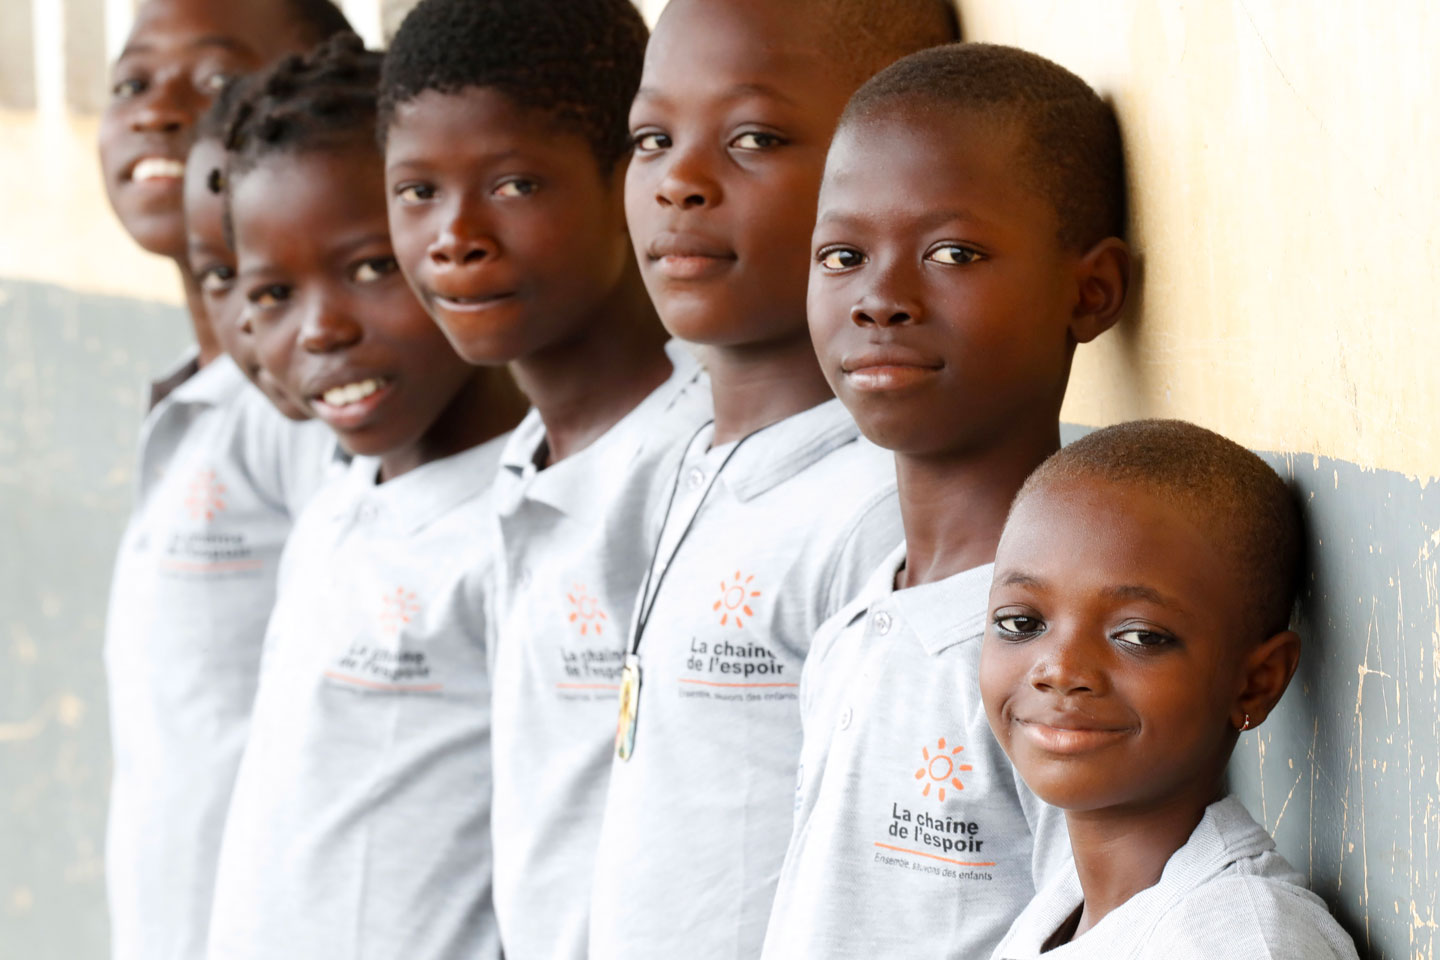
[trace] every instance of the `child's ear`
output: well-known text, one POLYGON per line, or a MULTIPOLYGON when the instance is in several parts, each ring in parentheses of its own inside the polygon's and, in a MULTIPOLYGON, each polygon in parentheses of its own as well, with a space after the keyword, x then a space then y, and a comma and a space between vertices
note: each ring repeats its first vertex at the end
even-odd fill
POLYGON ((1232 711, 1231 722, 1236 729, 1251 729, 1264 721, 1283 695, 1297 667, 1301 649, 1301 639, 1295 631, 1286 630, 1269 638, 1248 653, 1242 665, 1242 688, 1232 711))
POLYGON ((1110 328, 1119 318, 1125 302, 1129 281, 1131 261, 1128 247, 1122 239, 1109 237, 1098 242, 1081 257, 1077 268, 1078 296, 1070 325, 1070 332, 1076 343, 1088 343, 1110 328))

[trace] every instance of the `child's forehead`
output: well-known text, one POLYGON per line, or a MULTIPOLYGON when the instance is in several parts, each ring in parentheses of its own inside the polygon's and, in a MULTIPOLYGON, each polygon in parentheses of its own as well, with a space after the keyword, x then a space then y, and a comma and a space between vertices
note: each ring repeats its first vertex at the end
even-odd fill
POLYGON ((282 4, 273 0, 246 0, 242 3, 225 3, 214 0, 147 0, 140 8, 119 59, 135 56, 164 54, 179 48, 225 52, 258 61, 264 59, 277 41, 288 36, 293 25, 282 4))

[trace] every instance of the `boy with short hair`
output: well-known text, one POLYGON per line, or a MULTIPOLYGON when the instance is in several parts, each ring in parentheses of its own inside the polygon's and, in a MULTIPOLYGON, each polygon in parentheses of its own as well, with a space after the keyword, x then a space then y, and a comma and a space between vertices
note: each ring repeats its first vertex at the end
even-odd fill
POLYGON ((229 138, 228 191, 241 293, 248 300, 260 361, 276 382, 330 428, 355 458, 348 473, 319 493, 301 516, 286 546, 249 738, 230 807, 217 874, 209 959, 278 957, 467 960, 501 955, 489 896, 489 680, 484 620, 493 544, 480 535, 503 433, 519 419, 524 405, 504 371, 478 370, 458 358, 398 274, 387 230, 382 159, 374 139, 379 57, 346 34, 305 57, 277 63, 236 111, 229 138))
POLYGON ((964 43, 917 53, 880 72, 852 98, 830 148, 813 239, 809 325, 824 372, 869 439, 895 452, 905 543, 881 564, 861 593, 816 635, 801 687, 805 739, 795 786, 795 822, 764 949, 766 958, 904 956, 919 942, 939 956, 985 957, 1066 847, 1060 817, 1034 798, 1015 775, 985 723, 976 679, 991 565, 1009 502, 1031 470, 1059 447, 1059 416, 1075 346, 1096 338, 1116 321, 1124 303, 1128 274, 1120 143, 1112 112, 1082 80, 1044 58, 1012 48, 964 43))
POLYGON ((318 0, 262 0, 244 4, 216 0, 149 0, 138 9, 130 37, 114 68, 114 94, 100 125, 100 153, 109 200, 125 228, 142 247, 177 261, 198 345, 177 370, 154 384, 139 444, 136 502, 118 551, 106 624, 105 653, 114 761, 106 851, 113 956, 119 960, 190 960, 203 954, 223 820, 247 730, 265 624, 273 599, 278 558, 293 515, 323 479, 334 454, 334 440, 320 426, 294 426, 250 386, 214 336, 198 280, 189 269, 181 182, 197 119, 228 78, 256 69, 281 53, 302 49, 346 23, 336 8, 318 0))
POLYGON ((495 908, 508 960, 584 960, 595 845, 603 803, 625 631, 653 537, 656 504, 682 441, 709 417, 708 391, 695 358, 665 335, 646 293, 626 232, 622 187, 630 146, 625 120, 639 77, 648 30, 630 0, 424 0, 406 17, 387 54, 381 93, 391 231, 400 265, 415 291, 461 356, 476 364, 507 365, 534 406, 502 452, 492 524, 473 535, 495 537, 499 568, 493 622, 494 799, 493 810, 495 908))
POLYGON ((1014 501, 997 553, 979 676, 989 723, 1020 774, 1042 799, 1064 809, 1075 859, 1038 891, 993 954, 996 960, 1263 957, 1279 960, 1355 960, 1353 943, 1236 797, 1226 795, 1225 769, 1239 735, 1264 722, 1284 693, 1298 662, 1301 643, 1289 624, 1303 570, 1303 529, 1295 498, 1280 477, 1253 453, 1210 431, 1178 420, 1126 423, 1092 433, 1054 455, 1028 480, 1014 501))
POLYGON ((702 344, 715 406, 715 421, 688 439, 681 468, 668 479, 661 534, 653 545, 628 648, 620 719, 591 907, 590 953, 597 960, 621 957, 744 958, 758 954, 791 819, 791 786, 800 737, 795 690, 813 631, 842 605, 899 537, 892 458, 862 440, 852 419, 831 393, 809 342, 804 315, 806 252, 826 145, 847 95, 869 75, 905 53, 954 38, 954 12, 932 0, 886 3, 674 0, 663 13, 646 54, 644 76, 629 118, 635 147, 625 189, 633 243, 662 319, 671 333, 702 344))

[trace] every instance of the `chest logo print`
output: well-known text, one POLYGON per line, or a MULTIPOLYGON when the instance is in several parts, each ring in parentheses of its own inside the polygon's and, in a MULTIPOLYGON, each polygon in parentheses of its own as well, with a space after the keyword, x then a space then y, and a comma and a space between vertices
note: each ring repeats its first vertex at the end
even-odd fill
POLYGON ((939 737, 934 754, 929 747, 922 747, 923 764, 915 773, 915 779, 923 781, 922 795, 930 797, 932 786, 938 784, 938 798, 942 803, 946 797, 947 785, 952 786, 956 791, 965 789, 958 773, 974 770, 971 765, 958 762, 958 756, 965 747, 958 745, 948 749, 945 737, 939 737))
POLYGON ((219 482, 216 472, 212 469, 202 469, 197 471, 187 485, 184 501, 184 507, 192 520, 212 520, 227 507, 224 498, 226 492, 226 486, 219 482))
POLYGON ((744 623, 742 616, 754 619, 755 614, 749 602, 761 596, 761 592, 750 587, 755 575, 742 578, 742 571, 736 570, 733 579, 723 579, 720 583, 720 598, 715 601, 712 610, 720 614, 719 623, 723 626, 732 622, 737 629, 743 629, 744 623))
POLYGON ((600 607, 598 598, 590 594, 585 584, 575 583, 567 595, 569 608, 568 621, 578 627, 580 635, 585 636, 593 635, 599 636, 603 634, 603 627, 608 618, 604 610, 600 607))
POLYGON ((399 633, 404 626, 410 623, 420 609, 415 593, 397 586, 394 591, 382 595, 379 617, 379 623, 383 632, 392 636, 399 633))

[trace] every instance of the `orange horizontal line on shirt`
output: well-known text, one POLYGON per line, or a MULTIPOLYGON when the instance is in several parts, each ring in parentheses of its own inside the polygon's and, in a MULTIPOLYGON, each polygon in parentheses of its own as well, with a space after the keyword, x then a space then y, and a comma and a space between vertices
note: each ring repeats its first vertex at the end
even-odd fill
POLYGON ((618 691, 621 687, 617 684, 590 684, 568 683, 557 683, 555 688, 560 689, 595 690, 605 690, 618 691))
POLYGON ((879 842, 874 842, 876 847, 927 858, 965 867, 990 867, 997 866, 996 862, 966 862, 952 859, 928 853, 906 849, 879 842))
POLYGON ((165 569, 187 572, 230 572, 261 569, 263 562, 259 560, 236 561, 211 563, 184 561, 162 560, 160 565, 165 569))
POLYGON ((725 688, 793 688, 798 687, 798 683, 735 683, 719 682, 688 678, 679 678, 679 682, 725 688))
POLYGON ((443 690, 443 684, 415 685, 408 685, 388 684, 370 681, 333 671, 325 671, 324 676, 330 679, 370 689, 389 692, 438 692, 443 690))

